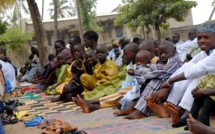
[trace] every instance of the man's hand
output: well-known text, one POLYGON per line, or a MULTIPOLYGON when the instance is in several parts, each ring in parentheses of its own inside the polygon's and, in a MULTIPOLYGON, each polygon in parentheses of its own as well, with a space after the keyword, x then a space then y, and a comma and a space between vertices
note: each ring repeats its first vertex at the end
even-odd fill
POLYGON ((134 69, 129 69, 127 73, 132 76, 134 76, 134 69))
POLYGON ((188 60, 191 60, 192 58, 191 54, 187 54, 186 57, 188 60))
POLYGON ((154 102, 158 103, 162 100, 166 99, 167 96, 169 91, 167 88, 161 88, 161 89, 157 91, 151 95, 151 100, 154 102))
POLYGON ((202 99, 205 95, 206 90, 201 90, 197 87, 198 88, 193 89, 191 93, 192 93, 193 97, 197 99, 202 99))

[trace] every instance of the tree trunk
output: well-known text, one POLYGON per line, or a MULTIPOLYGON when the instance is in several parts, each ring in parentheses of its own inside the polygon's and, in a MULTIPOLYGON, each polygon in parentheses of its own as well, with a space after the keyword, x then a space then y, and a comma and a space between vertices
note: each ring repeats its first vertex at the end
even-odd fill
POLYGON ((31 15, 33 23, 34 29, 35 34, 38 47, 39 53, 40 64, 42 69, 43 69, 45 65, 46 65, 48 60, 46 59, 48 59, 49 49, 46 35, 42 22, 38 7, 36 2, 34 1, 36 0, 27 0, 28 5, 31 15))
POLYGON ((44 13, 44 0, 42 0, 42 19, 43 21, 44 13))
POLYGON ((211 20, 215 11, 215 6, 214 6, 210 16, 209 19, 210 20, 211 20))
POLYGON ((146 39, 146 35, 144 26, 142 26, 142 30, 143 38, 146 39))
MULTIPOLYGON (((54 4, 54 41, 58 40, 58 9, 57 0, 53 0, 54 4)), ((54 49, 55 49, 53 44, 52 47, 52 53, 54 53, 54 49)))
POLYGON ((80 10, 80 1, 78 0, 76 0, 77 11, 79 26, 79 32, 81 40, 83 41, 83 33, 82 22, 80 10))
POLYGON ((22 4, 20 0, 18 1, 19 7, 19 24, 20 22, 19 26, 22 27, 22 21, 21 8, 22 5, 20 4, 22 4))
POLYGON ((158 28, 156 28, 157 37, 160 43, 161 41, 161 35, 159 25, 158 28))
POLYGON ((151 31, 152 35, 152 38, 154 41, 155 37, 155 28, 153 24, 151 30, 152 28, 152 33, 151 31))
POLYGON ((160 43, 161 41, 161 35, 158 21, 159 20, 159 16, 156 16, 156 21, 154 27, 155 25, 156 34, 157 32, 157 37, 160 43))

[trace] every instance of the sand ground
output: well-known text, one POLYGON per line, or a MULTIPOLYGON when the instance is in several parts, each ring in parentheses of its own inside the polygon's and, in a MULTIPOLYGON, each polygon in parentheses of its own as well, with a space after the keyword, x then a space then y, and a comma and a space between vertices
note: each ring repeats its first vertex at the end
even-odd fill
POLYGON ((25 127, 24 123, 23 122, 19 122, 15 124, 5 125, 4 128, 6 134, 40 134, 42 133, 41 130, 36 127, 25 127))

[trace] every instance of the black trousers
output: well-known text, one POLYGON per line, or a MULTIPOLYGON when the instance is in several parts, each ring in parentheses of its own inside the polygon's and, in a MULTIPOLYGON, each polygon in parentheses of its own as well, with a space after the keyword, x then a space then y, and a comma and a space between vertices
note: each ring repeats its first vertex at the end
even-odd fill
MULTIPOLYGON (((210 113, 213 112, 214 114, 215 110, 215 101, 209 96, 205 96, 204 98, 200 99, 195 99, 190 112, 194 118, 201 122, 202 123, 208 126, 210 126, 210 113), (202 109, 200 113, 200 111, 201 107, 202 109)), ((181 119, 177 122, 172 125, 172 127, 179 127, 183 126, 187 124, 186 120, 188 117, 188 116, 181 119)))
POLYGON ((195 99, 192 107, 190 112, 194 118, 206 125, 209 126, 210 126, 210 113, 215 111, 215 101, 209 96, 207 96, 202 99, 195 99), (202 107, 202 109, 200 113, 199 112, 202 107))

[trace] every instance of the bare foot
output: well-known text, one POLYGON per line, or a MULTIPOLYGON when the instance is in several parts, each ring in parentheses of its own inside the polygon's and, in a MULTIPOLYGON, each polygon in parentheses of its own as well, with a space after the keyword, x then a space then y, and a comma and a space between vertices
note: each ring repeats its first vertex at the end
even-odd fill
POLYGON ((167 111, 169 111, 172 117, 172 122, 175 123, 179 121, 181 117, 181 116, 178 111, 177 106, 176 106, 173 104, 169 102, 165 102, 164 104, 164 108, 165 107, 167 111))
POLYGON ((215 133, 215 129, 212 128, 207 126, 196 120, 195 120, 191 114, 189 114, 189 118, 187 119, 187 123, 190 131, 191 131, 192 134, 202 134, 204 133, 209 134, 213 134, 215 133))
POLYGON ((164 107, 163 104, 160 103, 158 104, 154 102, 149 98, 151 97, 149 97, 146 99, 147 103, 147 104, 152 111, 156 113, 162 118, 168 118, 171 116, 169 114, 164 107))
POLYGON ((114 115, 119 116, 128 115, 134 111, 136 110, 132 107, 127 107, 129 108, 126 108, 122 110, 117 111, 113 113, 114 115))
POLYGON ((132 102, 129 107, 125 108, 125 109, 114 112, 113 114, 117 116, 129 115, 130 114, 134 111, 135 111, 134 107, 136 103, 137 102, 132 102))
POLYGON ((142 111, 137 110, 135 110, 135 111, 125 117, 125 119, 139 119, 147 117, 141 112, 142 111))
POLYGON ((77 97, 77 104, 83 109, 84 113, 90 113, 90 109, 86 101, 82 99, 78 94, 77 97))

